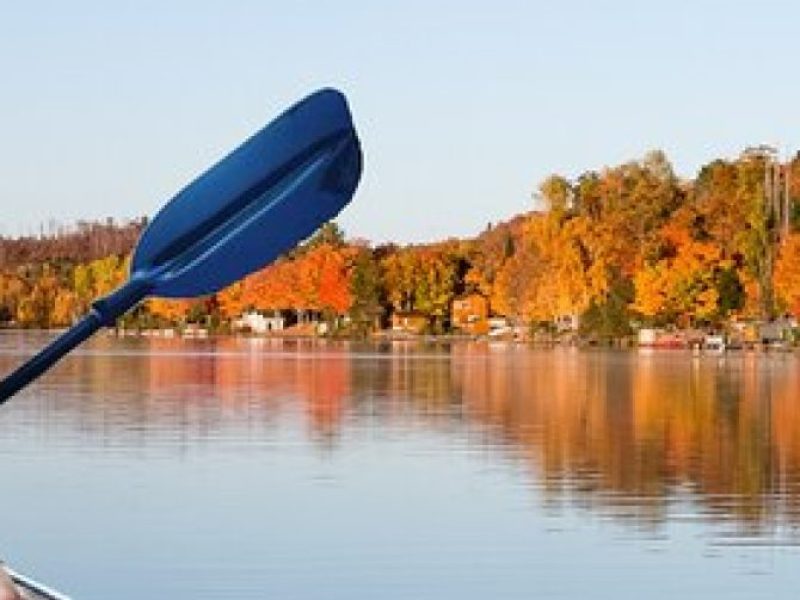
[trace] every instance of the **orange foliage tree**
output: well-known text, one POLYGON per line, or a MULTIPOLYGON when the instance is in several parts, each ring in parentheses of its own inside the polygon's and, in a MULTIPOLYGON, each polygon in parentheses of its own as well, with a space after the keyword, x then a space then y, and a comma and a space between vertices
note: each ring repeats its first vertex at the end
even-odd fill
POLYGON ((665 257, 639 269, 634 278, 636 294, 634 308, 646 317, 663 320, 678 318, 686 322, 711 320, 719 316, 721 295, 720 280, 721 274, 728 272, 733 266, 733 261, 723 258, 722 249, 718 244, 694 239, 688 229, 676 219, 662 229, 661 235, 666 248, 665 257))
POLYGON ((353 261, 357 253, 357 248, 321 242, 293 256, 283 258, 220 292, 218 298, 220 309, 226 317, 235 317, 247 310, 273 311, 285 309, 323 311, 336 315, 343 315, 348 311, 353 301, 350 291, 350 281, 353 261))
POLYGON ((164 321, 172 323, 184 323, 197 300, 162 298, 151 298, 146 303, 147 310, 154 316, 164 321))
POLYGON ((795 316, 800 316, 800 233, 791 233, 780 249, 775 267, 774 280, 775 290, 781 303, 795 316))

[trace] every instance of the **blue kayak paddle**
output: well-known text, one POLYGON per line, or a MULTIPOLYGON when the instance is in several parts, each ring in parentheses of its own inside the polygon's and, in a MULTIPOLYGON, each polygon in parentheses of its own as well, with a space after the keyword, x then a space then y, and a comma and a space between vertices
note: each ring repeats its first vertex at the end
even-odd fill
POLYGON ((361 175, 362 161, 360 146, 344 96, 336 90, 323 89, 300 101, 187 186, 165 205, 142 234, 133 255, 129 281, 113 292, 94 302, 88 314, 0 383, 0 404, 40 375, 68 352, 103 326, 113 325, 115 320, 146 297, 188 298, 212 293, 266 265, 310 235, 323 223, 333 218, 352 198, 361 175))

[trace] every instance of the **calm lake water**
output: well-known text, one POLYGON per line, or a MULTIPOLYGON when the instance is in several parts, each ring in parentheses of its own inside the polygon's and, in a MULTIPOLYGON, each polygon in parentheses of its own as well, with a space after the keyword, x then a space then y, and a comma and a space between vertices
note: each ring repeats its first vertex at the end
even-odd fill
MULTIPOLYGON (((0 409, 0 554, 13 566, 82 600, 175 599, 260 599, 715 598, 796 598, 800 575, 800 356, 739 353, 719 357, 677 352, 546 350, 482 343, 431 346, 403 343, 372 345, 234 339, 199 341, 97 338, 60 364, 53 372, 0 409)), ((0 372, 5 372, 48 338, 43 334, 0 333, 0 372)))

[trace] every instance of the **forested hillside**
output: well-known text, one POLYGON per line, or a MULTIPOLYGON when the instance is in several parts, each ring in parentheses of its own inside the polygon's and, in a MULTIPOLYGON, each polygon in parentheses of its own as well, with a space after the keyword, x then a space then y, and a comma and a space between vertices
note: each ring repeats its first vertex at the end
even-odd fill
MULTIPOLYGON (((146 327, 193 322, 221 328, 246 310, 314 312, 336 326, 347 323, 348 332, 363 333, 386 324, 392 313, 413 313, 425 318, 429 332, 447 332, 452 301, 465 294, 478 293, 489 299, 491 313, 517 324, 545 327, 561 316, 577 315, 584 332, 612 336, 628 334, 634 325, 720 325, 732 318, 768 319, 784 313, 800 313, 800 158, 781 163, 768 148, 755 148, 734 159, 717 159, 702 167, 694 179, 679 179, 663 152, 651 152, 641 159, 568 178, 557 174, 548 177, 532 195, 530 211, 488 228, 476 237, 405 246, 350 241, 331 223, 296 251, 212 297, 189 301, 150 301, 126 318, 127 324, 146 327)), ((129 253, 146 220, 123 223, 82 223, 73 229, 28 237, 0 239, 0 323, 26 327, 66 326, 86 310, 92 299, 113 289, 126 275, 129 253)))

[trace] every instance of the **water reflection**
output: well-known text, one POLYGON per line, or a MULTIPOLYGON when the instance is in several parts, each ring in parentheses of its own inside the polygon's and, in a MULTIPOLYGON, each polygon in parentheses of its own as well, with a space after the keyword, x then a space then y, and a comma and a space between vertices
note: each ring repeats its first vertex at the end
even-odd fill
POLYGON ((532 474, 554 503, 569 498, 590 507, 609 509, 611 514, 647 524, 666 520, 671 503, 692 499, 701 502, 708 517, 732 518, 751 533, 766 531, 777 525, 798 523, 798 432, 798 372, 794 357, 749 354, 727 357, 694 357, 684 354, 587 353, 558 351, 547 353, 489 353, 483 364, 474 364, 463 377, 462 396, 470 417, 492 428, 530 464, 532 474))
MULTIPOLYGON (((76 444, 129 451, 185 452, 202 443, 236 444, 241 438, 268 440, 281 414, 296 414, 304 420, 309 438, 330 453, 347 444, 349 431, 370 428, 378 432, 422 428, 458 433, 472 450, 489 452, 495 460, 517 463, 551 509, 574 505, 649 529, 675 518, 697 518, 730 525, 736 539, 782 536, 784 543, 796 540, 800 512, 800 371, 794 355, 737 354, 719 357, 684 354, 531 349, 482 343, 423 346, 406 342, 380 345, 271 340, 121 340, 100 338, 10 405, 16 427, 6 431, 6 439, 38 432, 43 444, 76 444)), ((4 371, 19 359, 19 341, 4 335, 0 365, 4 371)))

